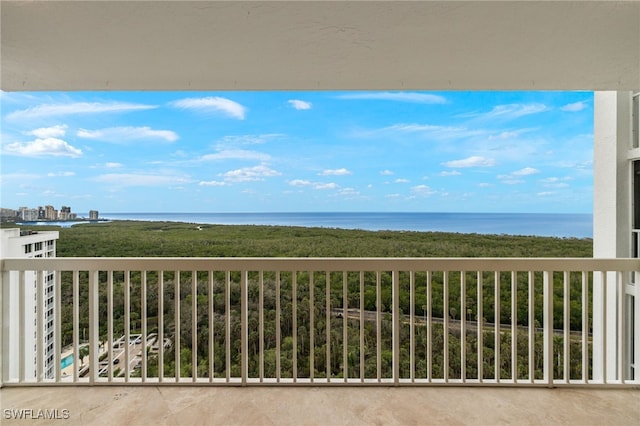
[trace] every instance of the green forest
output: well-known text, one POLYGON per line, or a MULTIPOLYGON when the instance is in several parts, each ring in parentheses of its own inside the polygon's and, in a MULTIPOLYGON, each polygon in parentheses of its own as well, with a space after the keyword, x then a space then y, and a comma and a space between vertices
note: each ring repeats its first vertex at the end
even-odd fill
MULTIPOLYGON (((336 273, 292 271, 272 272, 248 273, 248 352, 249 377, 259 377, 262 365, 265 377, 329 377, 371 378, 392 376, 392 281, 390 272, 345 272, 336 273), (375 315, 360 323, 359 307, 369 312, 382 311, 379 327, 375 315), (357 313, 343 317, 345 305, 357 313), (260 327, 260 303, 264 309, 262 331, 260 327)), ((181 223, 122 221, 60 228, 56 255, 70 257, 521 257, 591 257, 592 240, 520 236, 419 232, 370 231, 298 227, 201 225, 181 223)), ((527 272, 517 272, 513 284, 511 272, 481 272, 482 290, 478 298, 477 272, 433 272, 401 273, 399 302, 400 324, 399 377, 411 378, 411 331, 408 314, 414 312, 413 352, 416 378, 530 378, 542 379, 542 275, 538 271, 533 276, 534 309, 533 324, 536 328, 530 372, 528 337, 529 313, 527 272), (510 324, 514 315, 520 327, 514 337, 510 329, 502 329, 496 340, 495 329, 497 300, 501 301, 497 323, 510 324), (515 313, 511 308, 511 293, 517 291, 515 313), (412 301, 409 290, 412 277, 416 288, 412 301), (464 318, 468 329, 462 335, 460 324, 464 318), (450 322, 448 330, 443 326, 444 317, 450 322), (432 318, 432 327, 425 327, 428 317, 432 318), (478 350, 482 350, 482 364, 478 362, 478 350), (464 274, 465 289, 460 286, 464 274)), ((241 372, 240 273, 217 271, 180 272, 179 281, 173 272, 150 271, 143 275, 140 271, 113 271, 113 334, 117 337, 124 335, 126 302, 129 304, 130 333, 141 333, 142 287, 146 288, 147 333, 158 333, 161 324, 164 336, 172 341, 164 354, 163 377, 175 377, 178 350, 180 377, 191 377, 194 372, 192 350, 196 342, 197 377, 239 377, 241 372), (176 340, 175 307, 180 311, 179 336, 176 340), (159 286, 163 288, 163 305, 159 306, 159 286)), ((563 273, 554 273, 554 329, 563 329, 566 320, 574 333, 582 331, 582 274, 572 272, 569 277, 570 301, 569 318, 563 316, 563 273)), ((582 378, 582 346, 579 333, 569 341, 570 370, 564 371, 563 335, 554 335, 555 377, 582 378)), ((62 273, 62 343, 72 343, 72 273, 62 273)), ((107 272, 101 272, 99 298, 100 340, 107 340, 107 272)), ((80 272, 79 330, 88 328, 88 273, 80 272)), ((148 354, 148 377, 158 376, 158 354, 148 354)))

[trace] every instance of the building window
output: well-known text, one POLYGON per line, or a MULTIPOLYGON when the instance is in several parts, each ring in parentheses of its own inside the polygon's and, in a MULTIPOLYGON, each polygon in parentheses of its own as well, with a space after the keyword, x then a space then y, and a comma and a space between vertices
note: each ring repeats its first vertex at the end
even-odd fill
POLYGON ((32 244, 28 244, 24 246, 25 254, 33 252, 32 251, 32 244))
POLYGON ((35 244, 35 251, 41 251, 43 247, 43 243, 42 242, 38 242, 36 243, 35 244))

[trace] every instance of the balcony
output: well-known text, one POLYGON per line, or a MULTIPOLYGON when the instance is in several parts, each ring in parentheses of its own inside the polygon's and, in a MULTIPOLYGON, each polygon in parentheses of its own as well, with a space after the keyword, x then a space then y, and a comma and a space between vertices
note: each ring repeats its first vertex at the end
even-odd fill
POLYGON ((60 401, 74 401, 64 409, 108 416, 138 415, 138 404, 160 391, 163 396, 150 418, 164 419, 190 407, 185 398, 207 412, 208 396, 224 402, 215 415, 240 423, 269 419, 279 422, 279 397, 291 402, 301 423, 310 412, 342 423, 368 420, 358 408, 376 408, 379 417, 393 423, 415 423, 426 413, 414 409, 427 401, 441 421, 486 422, 485 407, 500 400, 510 405, 503 419, 525 415, 542 421, 541 412, 560 422, 583 417, 595 406, 609 411, 606 418, 623 425, 638 415, 639 380, 633 358, 638 352, 638 330, 621 319, 638 315, 637 287, 632 285, 640 268, 640 259, 398 258, 46 258, 2 260, 3 330, 2 342, 3 408, 23 408, 23 401, 60 406, 60 401), (34 283, 37 303, 45 300, 44 286, 54 276, 52 321, 43 310, 34 310, 35 340, 24 330, 31 312, 25 308, 25 286, 34 283), (237 417, 246 397, 255 402, 251 411, 237 417), (605 309, 613 294, 618 308, 613 318, 605 309), (328 402, 329 412, 309 402, 309 398, 328 402), (112 405, 95 412, 95 403, 107 398, 112 405), (465 408, 453 402, 465 395, 465 408), (33 365, 25 361, 25 353, 35 357, 33 365), (87 391, 93 403, 81 402, 87 391), (52 363, 47 347, 53 341, 52 363), (568 418, 567 404, 576 408, 568 418), (389 399, 399 405, 388 406, 389 399))

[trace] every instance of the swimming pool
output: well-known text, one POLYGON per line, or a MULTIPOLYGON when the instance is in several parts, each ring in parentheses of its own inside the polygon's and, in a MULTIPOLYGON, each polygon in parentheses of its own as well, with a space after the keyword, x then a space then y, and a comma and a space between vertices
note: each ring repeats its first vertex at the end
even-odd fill
POLYGON ((67 356, 61 360, 61 369, 63 369, 67 367, 72 364, 73 364, 73 355, 69 355, 67 356))

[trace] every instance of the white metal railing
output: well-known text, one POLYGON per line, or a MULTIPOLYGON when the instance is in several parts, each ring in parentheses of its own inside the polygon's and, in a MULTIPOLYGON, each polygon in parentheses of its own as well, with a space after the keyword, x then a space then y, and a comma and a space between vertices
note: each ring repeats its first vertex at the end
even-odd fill
POLYGON ((400 258, 46 258, 42 259, 3 259, 1 268, 2 322, 2 385, 124 384, 293 385, 442 385, 601 386, 640 385, 640 374, 634 369, 640 352, 640 292, 629 278, 640 269, 640 259, 400 258), (52 321, 41 310, 46 278, 54 274, 52 321), (34 286, 36 297, 24 297, 29 286, 34 286), (34 335, 26 332, 33 321, 34 335))

